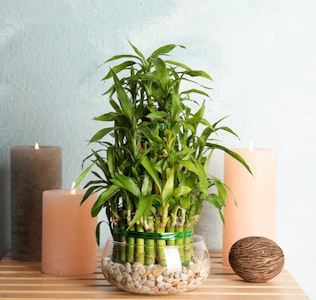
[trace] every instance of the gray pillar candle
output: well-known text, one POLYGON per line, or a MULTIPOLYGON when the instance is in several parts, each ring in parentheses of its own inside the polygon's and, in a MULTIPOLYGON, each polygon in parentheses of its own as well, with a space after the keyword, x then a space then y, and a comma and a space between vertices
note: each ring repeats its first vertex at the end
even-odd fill
POLYGON ((14 259, 41 261, 42 233, 42 193, 46 190, 61 188, 62 172, 62 151, 60 147, 40 146, 38 150, 33 146, 22 146, 11 148, 11 254, 14 259))

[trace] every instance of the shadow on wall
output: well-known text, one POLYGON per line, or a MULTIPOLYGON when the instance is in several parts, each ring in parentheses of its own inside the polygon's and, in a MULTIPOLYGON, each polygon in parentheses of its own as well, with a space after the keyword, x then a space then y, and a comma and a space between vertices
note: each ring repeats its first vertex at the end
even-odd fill
POLYGON ((9 171, 5 167, 0 165, 0 259, 6 254, 9 249, 10 233, 10 215, 9 202, 10 204, 9 197, 9 175, 8 177, 9 171))

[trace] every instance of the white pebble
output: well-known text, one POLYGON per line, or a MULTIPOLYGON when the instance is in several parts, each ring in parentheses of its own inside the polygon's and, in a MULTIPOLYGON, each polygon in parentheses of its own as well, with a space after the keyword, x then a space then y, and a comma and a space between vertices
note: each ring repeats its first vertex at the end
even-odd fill
POLYGON ((139 275, 140 274, 136 271, 133 271, 132 274, 132 280, 134 281, 138 281, 139 275))
POLYGON ((151 280, 147 280, 144 285, 149 287, 152 288, 155 286, 155 281, 151 280))
POLYGON ((181 273, 181 277, 182 281, 187 281, 188 279, 188 275, 185 273, 181 273))
POLYGON ((117 282, 121 282, 123 278, 122 275, 118 274, 115 279, 116 279, 117 282))
POLYGON ((144 275, 146 271, 146 270, 143 266, 139 266, 137 269, 138 272, 140 276, 144 275))
POLYGON ((125 262, 125 271, 128 273, 132 272, 131 271, 131 264, 127 262, 126 264, 125 262))

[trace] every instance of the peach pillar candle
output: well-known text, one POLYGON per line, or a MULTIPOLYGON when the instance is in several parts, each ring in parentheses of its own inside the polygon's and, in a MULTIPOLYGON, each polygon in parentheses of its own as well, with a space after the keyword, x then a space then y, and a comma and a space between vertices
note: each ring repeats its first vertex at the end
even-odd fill
POLYGON ((224 182, 232 190, 228 192, 228 200, 224 211, 225 223, 223 227, 223 263, 229 266, 229 261, 228 257, 231 246, 238 240, 244 237, 251 236, 263 236, 275 241, 276 205, 276 152, 270 149, 253 149, 252 143, 248 149, 231 149, 243 157, 252 170, 253 176, 247 171, 245 167, 229 155, 225 154, 224 159, 224 182))
POLYGON ((80 204, 85 192, 84 190, 75 191, 69 190, 49 190, 43 192, 43 212, 42 235, 42 272, 54 275, 75 276, 89 274, 96 271, 97 263, 97 246, 95 237, 96 219, 91 217, 90 211, 93 204, 97 198, 96 194, 91 195, 80 207, 80 204))

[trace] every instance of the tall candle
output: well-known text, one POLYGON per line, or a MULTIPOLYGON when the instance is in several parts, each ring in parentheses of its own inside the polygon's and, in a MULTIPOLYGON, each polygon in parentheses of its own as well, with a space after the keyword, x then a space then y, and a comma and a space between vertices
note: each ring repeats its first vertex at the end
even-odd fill
POLYGON ((275 241, 276 205, 276 152, 270 149, 253 149, 250 146, 249 149, 231 149, 243 157, 252 170, 253 176, 246 170, 244 166, 230 156, 225 153, 224 160, 224 183, 228 185, 230 189, 227 204, 224 210, 225 223, 223 229, 223 263, 229 266, 229 261, 228 257, 231 246, 238 240, 244 237, 251 236, 263 236, 275 241))
POLYGON ((41 146, 37 149, 33 146, 22 146, 11 148, 11 254, 14 259, 41 261, 42 213, 42 191, 49 189, 61 188, 62 170, 62 151, 60 147, 41 146))
POLYGON ((89 274, 96 271, 97 263, 97 247, 95 235, 95 231, 97 222, 96 218, 92 218, 90 212, 93 204, 97 198, 96 194, 91 195, 80 207, 80 204, 85 192, 81 190, 73 193, 69 190, 51 190, 43 192, 43 202, 42 257, 42 272, 55 275, 74 276, 89 274))

